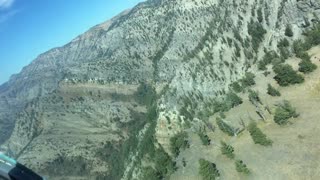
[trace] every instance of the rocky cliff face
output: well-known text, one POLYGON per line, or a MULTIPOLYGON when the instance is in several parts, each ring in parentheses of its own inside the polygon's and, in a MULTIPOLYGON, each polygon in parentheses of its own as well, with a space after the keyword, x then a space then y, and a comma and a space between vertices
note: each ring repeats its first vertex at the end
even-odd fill
MULTIPOLYGON (((145 129, 150 126, 147 115, 148 103, 141 103, 138 97, 140 84, 144 82, 153 86, 157 93, 156 100, 158 117, 155 121, 155 136, 160 145, 168 152, 168 138, 185 127, 186 122, 197 122, 212 112, 214 100, 220 100, 228 90, 231 83, 243 77, 246 71, 255 72, 256 64, 268 49, 278 51, 277 44, 284 36, 286 26, 291 25, 294 34, 290 41, 300 38, 301 34, 311 23, 319 20, 320 4, 317 0, 300 1, 294 0, 273 1, 195 0, 148 0, 106 22, 94 27, 65 46, 53 49, 41 55, 6 83, 0 86, 0 124, 2 149, 34 168, 50 176, 59 177, 79 178, 96 174, 109 174, 112 168, 111 161, 104 159, 115 151, 122 157, 123 144, 132 136, 137 137, 137 142, 143 141, 145 129), (73 169, 63 168, 74 163, 78 165, 73 169)), ((127 158, 122 159, 127 168, 133 160, 138 147, 133 146, 126 153, 127 158)), ((123 177, 131 179, 126 169, 123 177)), ((130 171, 139 172, 138 166, 130 171)), ((123 174, 114 177, 120 179, 123 174)))

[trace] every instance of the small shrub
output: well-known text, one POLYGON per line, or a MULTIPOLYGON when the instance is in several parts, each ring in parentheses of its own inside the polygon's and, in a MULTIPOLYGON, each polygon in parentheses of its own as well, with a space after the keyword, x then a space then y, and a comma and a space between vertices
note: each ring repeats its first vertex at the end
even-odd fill
POLYGON ((261 104, 262 104, 262 103, 259 96, 258 92, 251 90, 249 90, 249 96, 248 94, 249 99, 252 104, 256 104, 254 103, 257 102, 261 104))
POLYGON ((282 125, 283 125, 287 124, 289 119, 293 117, 294 118, 298 117, 299 115, 296 111, 291 105, 288 101, 284 101, 283 104, 279 104, 277 108, 274 116, 274 120, 277 124, 282 125))
POLYGON ((288 40, 286 39, 288 38, 284 38, 281 40, 280 41, 277 46, 280 48, 281 47, 288 47, 290 45, 288 40))
POLYGON ((258 128, 256 123, 252 121, 248 126, 248 130, 255 144, 259 144, 264 146, 268 146, 272 145, 272 141, 266 137, 266 135, 258 128))
MULTIPOLYGON (((233 31, 235 39, 236 39, 240 42, 243 42, 242 36, 240 34, 238 30, 234 29, 233 31)), ((236 44, 236 43, 235 42, 235 44, 236 44)))
POLYGON ((257 16, 258 14, 257 18, 260 24, 261 22, 262 24, 263 18, 262 10, 260 7, 257 11, 257 16))
POLYGON ((250 171, 247 167, 245 163, 241 160, 236 160, 235 163, 236 168, 237 172, 238 172, 246 174, 250 174, 250 171))
POLYGON ((283 63, 286 59, 288 59, 290 55, 290 50, 289 52, 288 48, 284 47, 280 47, 279 49, 280 53, 280 58, 283 63))
POLYGON ((202 132, 198 132, 198 134, 202 143, 202 144, 208 146, 206 145, 210 145, 210 141, 211 141, 208 136, 208 135, 201 131, 202 132))
POLYGON ((254 22, 252 18, 249 24, 248 22, 247 28, 248 26, 248 33, 251 37, 252 47, 255 52, 257 52, 261 42, 263 41, 264 37, 265 33, 266 35, 266 31, 263 27, 262 24, 258 23, 259 22, 254 22))
POLYGON ((159 180, 161 179, 160 175, 156 170, 151 167, 147 167, 143 169, 142 172, 143 173, 142 176, 142 180, 159 180))
POLYGON ((238 83, 240 82, 235 82, 231 84, 231 88, 236 92, 239 93, 243 91, 243 87, 238 83))
POLYGON ((303 42, 300 38, 299 40, 296 40, 293 42, 293 46, 292 44, 293 51, 297 56, 301 53, 309 49, 311 47, 307 45, 309 44, 303 42))
POLYGON ((224 112, 229 110, 231 108, 229 107, 228 106, 228 105, 226 101, 221 101, 223 102, 218 101, 214 101, 213 104, 213 108, 214 108, 213 112, 224 112))
POLYGON ((175 163, 168 154, 164 151, 162 147, 160 148, 162 149, 157 149, 155 154, 155 158, 153 159, 155 164, 155 166, 154 166, 157 172, 161 178, 162 179, 166 176, 172 174, 176 169, 176 165, 175 163))
POLYGON ((199 170, 199 174, 202 176, 203 180, 214 180, 220 176, 220 173, 216 166, 216 164, 210 162, 204 159, 200 159, 199 162, 200 165, 199 170))
POLYGON ((250 72, 246 72, 245 75, 245 77, 241 79, 241 83, 243 87, 247 87, 255 85, 255 79, 254 81, 255 76, 254 74, 250 72))
POLYGON ((234 136, 235 134, 235 129, 226 123, 220 118, 217 118, 216 121, 218 126, 221 131, 229 135, 230 136, 234 136))
POLYGON ((289 37, 292 37, 293 35, 292 27, 289 25, 287 25, 285 31, 285 35, 289 37))
POLYGON ((276 76, 274 78, 278 83, 281 86, 288 86, 292 84, 298 84, 304 82, 304 79, 302 75, 298 74, 297 73, 297 72, 293 70, 291 66, 286 64, 281 64, 279 65, 274 67, 274 71, 276 74, 276 76))
POLYGON ((305 32, 306 40, 306 42, 305 42, 309 47, 313 45, 319 45, 320 43, 320 25, 318 24, 317 24, 313 26, 313 28, 305 32))
POLYGON ((269 84, 268 83, 267 93, 272 96, 281 96, 281 93, 279 91, 269 84))
POLYGON ((258 69, 261 70, 266 70, 266 66, 271 63, 275 61, 273 60, 280 57, 279 56, 275 51, 269 51, 267 52, 266 52, 263 58, 263 59, 258 62, 258 69))
POLYGON ((222 112, 220 112, 219 115, 222 119, 225 119, 226 117, 226 115, 222 112))
POLYGON ((184 157, 182 160, 182 163, 183 167, 186 167, 187 163, 184 157))
POLYGON ((316 68, 317 70, 317 66, 314 64, 309 60, 302 60, 299 64, 299 71, 304 73, 308 73, 313 72, 316 68))
POLYGON ((243 103, 242 99, 236 94, 232 92, 229 92, 226 97, 226 101, 228 106, 231 108, 235 107, 243 103))
POLYGON ((139 86, 136 93, 134 94, 137 101, 138 102, 141 104, 148 106, 151 106, 154 101, 155 101, 156 97, 156 93, 155 89, 152 85, 142 82, 139 86))
POLYGON ((274 58, 276 59, 273 59, 272 63, 273 67, 277 66, 284 62, 283 60, 279 58, 274 58))
POLYGON ((302 59, 303 60, 310 60, 311 58, 308 54, 308 53, 304 51, 305 52, 301 52, 295 55, 297 56, 297 57, 302 59))
POLYGON ((176 134, 175 136, 171 137, 170 142, 170 146, 172 154, 175 154, 173 155, 178 156, 180 152, 181 149, 186 149, 189 145, 187 139, 187 133, 183 132, 176 134))
POLYGON ((220 149, 223 155, 227 156, 228 158, 233 159, 235 157, 234 152, 234 148, 230 145, 227 144, 223 141, 221 141, 221 147, 220 149))

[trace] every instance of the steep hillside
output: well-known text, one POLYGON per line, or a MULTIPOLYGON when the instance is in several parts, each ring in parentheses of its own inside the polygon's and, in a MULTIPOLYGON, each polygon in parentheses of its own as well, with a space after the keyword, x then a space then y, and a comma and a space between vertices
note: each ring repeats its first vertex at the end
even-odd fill
MULTIPOLYGON (((239 122, 229 122, 235 129, 231 129, 232 143, 236 148, 251 149, 245 125, 249 123, 250 118, 254 120, 261 118, 267 122, 273 115, 264 112, 265 105, 271 106, 277 99, 269 99, 265 93, 260 97, 262 102, 255 102, 253 107, 246 99, 240 100, 251 92, 252 98, 256 97, 249 88, 264 92, 269 81, 274 87, 277 84, 271 79, 282 71, 270 66, 279 67, 289 58, 298 57, 304 60, 308 70, 310 63, 304 51, 314 45, 319 44, 317 31, 320 12, 320 2, 316 0, 301 1, 293 0, 274 1, 196 0, 148 0, 102 24, 95 26, 66 45, 49 51, 41 55, 6 83, 0 86, 0 139, 1 149, 36 170, 53 179, 142 179, 185 178, 185 175, 193 179, 198 178, 198 164, 187 165, 187 173, 181 168, 182 156, 188 162, 207 157, 194 139, 199 135, 205 143, 210 138, 218 142, 226 138, 220 133, 207 133, 208 129, 215 130, 213 119, 222 114, 244 118, 239 122), (295 40, 307 38, 308 45, 295 40), (180 148, 183 153, 179 156, 180 148)), ((275 135, 269 137, 274 141, 273 151, 282 151, 277 148, 276 134, 281 132, 265 124, 262 129, 275 135)), ((220 175, 226 179, 235 178, 235 172, 229 175, 222 169, 220 175)), ((263 176, 264 172, 258 169, 254 169, 253 179, 263 176)), ((211 158, 219 165, 221 159, 214 150, 211 158)), ((241 158, 253 166, 254 162, 241 152, 241 158)), ((280 89, 281 93, 295 93, 293 89, 280 89)), ((265 158, 275 158, 263 155, 261 162, 265 158)), ((283 174, 274 178, 282 178, 287 176, 283 174)), ((292 61, 296 71, 298 65, 292 61)), ((297 145, 289 140, 289 145, 297 145)), ((220 166, 230 166, 223 162, 220 166)), ((294 101, 285 95, 286 100, 294 101)), ((255 153, 260 151, 252 147, 255 153)))
MULTIPOLYGON (((197 161, 201 158, 207 159, 216 164, 221 174, 221 179, 307 179, 314 180, 320 177, 318 170, 320 166, 319 161, 320 154, 318 150, 320 145, 316 142, 319 136, 319 125, 318 120, 320 115, 318 110, 320 94, 319 88, 320 78, 320 68, 315 71, 305 76, 305 83, 288 87, 279 87, 273 78, 274 74, 266 76, 262 73, 258 73, 255 81, 258 83, 251 88, 258 91, 263 106, 270 107, 271 113, 266 110, 261 111, 265 114, 265 121, 256 113, 256 107, 250 101, 248 97, 248 93, 241 93, 240 95, 243 99, 243 104, 225 113, 226 117, 224 121, 234 126, 241 127, 242 121, 246 126, 253 120, 257 121, 258 125, 268 138, 272 140, 272 146, 265 147, 254 143, 248 131, 244 131, 236 136, 229 136, 218 129, 213 132, 208 129, 207 133, 211 141, 210 145, 204 146, 201 142, 198 135, 189 131, 189 138, 190 148, 181 152, 181 154, 177 159, 178 170, 172 175, 171 179, 202 179, 198 173, 199 165, 197 161), (274 116, 277 105, 284 100, 289 101, 299 114, 299 117, 290 119, 290 123, 284 126, 280 126, 274 122, 274 116), (235 158, 231 159, 221 153, 221 140, 231 145, 234 149, 235 158), (246 164, 250 171, 249 175, 237 172, 234 161, 238 159, 243 160, 246 164), (280 92, 282 96, 270 96, 267 92, 267 84, 269 83, 276 87, 280 92), (183 166, 182 160, 187 163, 183 166)), ((319 68, 320 64, 319 58, 320 56, 320 50, 318 46, 309 51, 312 60, 319 68)), ((287 62, 297 68, 297 64, 300 60, 296 58, 290 58, 287 62)), ((215 124, 216 116, 209 117, 209 123, 215 124)))

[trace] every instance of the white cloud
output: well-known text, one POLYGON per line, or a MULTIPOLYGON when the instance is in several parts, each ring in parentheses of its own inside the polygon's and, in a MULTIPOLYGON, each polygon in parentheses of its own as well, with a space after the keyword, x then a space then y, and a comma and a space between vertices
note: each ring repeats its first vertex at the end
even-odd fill
POLYGON ((9 8, 11 7, 15 0, 0 0, 0 9, 4 9, 9 8))
POLYGON ((0 23, 2 23, 6 21, 17 13, 18 13, 18 10, 12 9, 11 8, 13 4, 16 1, 14 0, 0 0, 0 23))

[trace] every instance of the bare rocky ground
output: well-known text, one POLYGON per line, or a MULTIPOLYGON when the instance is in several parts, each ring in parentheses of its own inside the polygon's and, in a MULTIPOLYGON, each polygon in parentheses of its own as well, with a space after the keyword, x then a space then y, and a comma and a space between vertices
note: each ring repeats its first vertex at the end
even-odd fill
MULTIPOLYGON (((272 147, 266 147, 254 144, 247 130, 236 137, 229 137, 224 134, 218 129, 214 132, 207 133, 212 140, 211 146, 203 146, 198 136, 190 131, 190 148, 183 152, 178 159, 179 170, 170 178, 176 180, 196 180, 202 178, 198 175, 198 158, 204 158, 216 163, 221 173, 221 179, 253 179, 276 180, 291 179, 298 180, 302 179, 309 180, 316 180, 320 178, 320 151, 319 153, 320 145, 319 141, 320 133, 320 126, 319 121, 320 113, 319 109, 320 105, 320 69, 317 70, 305 76, 306 81, 302 84, 286 87, 278 87, 282 95, 279 97, 272 97, 266 94, 267 82, 276 86, 276 82, 272 79, 273 73, 265 77, 262 73, 256 77, 257 85, 252 88, 258 91, 264 105, 268 105, 273 111, 276 104, 284 100, 290 101, 300 114, 298 118, 290 120, 290 124, 284 126, 280 126, 274 123, 271 115, 266 114, 267 120, 264 122, 259 119, 254 110, 246 95, 243 95, 244 103, 238 107, 226 113, 227 121, 236 121, 243 119, 246 123, 251 118, 258 121, 261 129, 273 142, 272 147), (231 160, 222 155, 219 148, 221 139, 232 145, 235 149, 236 159, 240 159, 244 161, 252 172, 247 176, 240 174, 235 170, 234 160, 231 160), (187 166, 183 168, 181 162, 182 158, 186 158, 187 166)), ((320 47, 315 47, 308 51, 312 57, 312 61, 319 67, 320 47)), ((291 58, 287 62, 293 66, 298 64, 299 60, 295 58, 291 58)), ((214 123, 214 116, 209 120, 214 123)))

